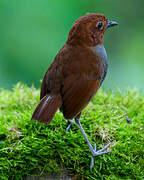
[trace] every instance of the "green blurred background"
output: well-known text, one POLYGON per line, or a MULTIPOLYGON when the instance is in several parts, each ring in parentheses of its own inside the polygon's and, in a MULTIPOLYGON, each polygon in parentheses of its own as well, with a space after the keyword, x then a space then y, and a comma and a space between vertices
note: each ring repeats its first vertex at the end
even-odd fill
POLYGON ((143 46, 144 38, 144 1, 128 0, 123 1, 105 0, 0 0, 0 87, 8 88, 12 88, 14 84, 20 81, 27 83, 29 85, 33 84, 37 87, 40 87, 40 81, 43 77, 45 72, 59 50, 65 42, 69 31, 73 23, 78 17, 90 12, 97 12, 103 14, 108 17, 108 19, 119 22, 119 26, 109 29, 106 33, 104 39, 104 44, 107 51, 109 63, 109 69, 107 77, 103 85, 104 89, 111 89, 116 87, 125 88, 124 86, 137 87, 143 90, 144 88, 144 44, 143 46))

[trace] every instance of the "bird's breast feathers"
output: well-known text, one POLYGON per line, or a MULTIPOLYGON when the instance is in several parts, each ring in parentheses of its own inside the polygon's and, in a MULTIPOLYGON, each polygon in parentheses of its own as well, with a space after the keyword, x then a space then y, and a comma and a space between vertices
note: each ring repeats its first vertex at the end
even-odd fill
POLYGON ((107 58, 107 54, 105 49, 103 45, 97 45, 92 48, 95 53, 99 56, 104 64, 107 64, 108 59, 107 58))

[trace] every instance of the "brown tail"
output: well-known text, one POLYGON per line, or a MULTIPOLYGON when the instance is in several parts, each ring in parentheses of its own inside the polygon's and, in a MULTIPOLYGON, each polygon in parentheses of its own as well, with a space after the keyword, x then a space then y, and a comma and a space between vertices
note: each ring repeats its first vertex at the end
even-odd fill
POLYGON ((46 123, 46 124, 50 123, 50 122, 55 114, 58 108, 60 108, 62 104, 61 96, 59 95, 47 95, 43 97, 40 101, 40 102, 36 108, 32 116, 32 120, 38 120, 40 122, 46 123))

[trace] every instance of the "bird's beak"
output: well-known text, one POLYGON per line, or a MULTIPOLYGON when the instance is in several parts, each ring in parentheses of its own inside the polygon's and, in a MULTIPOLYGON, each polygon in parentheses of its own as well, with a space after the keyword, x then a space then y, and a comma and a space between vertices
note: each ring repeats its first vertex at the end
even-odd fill
POLYGON ((106 29, 108 29, 108 28, 113 26, 118 25, 118 23, 113 21, 109 21, 107 25, 106 24, 106 29))

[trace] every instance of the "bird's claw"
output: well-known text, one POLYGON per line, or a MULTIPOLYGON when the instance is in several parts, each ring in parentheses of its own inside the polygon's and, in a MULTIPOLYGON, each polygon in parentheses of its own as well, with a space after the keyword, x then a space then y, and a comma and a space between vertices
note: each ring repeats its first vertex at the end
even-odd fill
POLYGON ((105 146, 103 148, 97 151, 94 151, 92 152, 92 156, 99 156, 99 155, 102 155, 113 151, 104 151, 106 149, 113 143, 109 143, 105 146), (104 151, 104 152, 103 151, 104 151))
POLYGON ((107 145, 103 147, 103 148, 97 151, 96 151, 96 143, 95 143, 93 151, 92 151, 92 156, 91 156, 91 166, 90 166, 90 169, 92 171, 93 168, 94 167, 94 158, 95 156, 103 155, 103 154, 111 153, 112 151, 109 150, 108 151, 104 151, 105 149, 107 149, 112 143, 108 143, 107 145), (104 152, 103 152, 104 151, 104 152))

